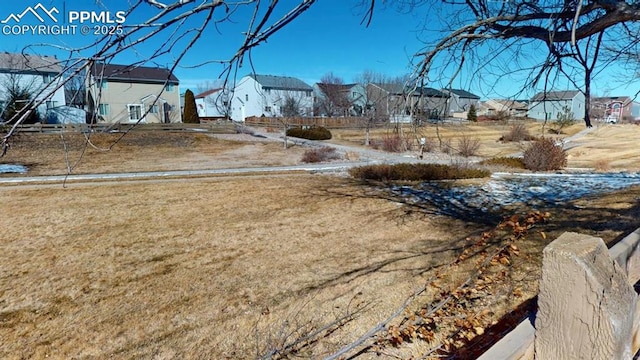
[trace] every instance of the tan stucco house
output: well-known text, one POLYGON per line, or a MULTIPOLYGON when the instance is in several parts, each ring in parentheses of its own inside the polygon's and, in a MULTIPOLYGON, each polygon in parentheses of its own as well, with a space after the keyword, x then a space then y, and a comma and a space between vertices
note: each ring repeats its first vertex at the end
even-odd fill
POLYGON ((87 86, 89 102, 89 111, 97 114, 100 122, 115 123, 169 123, 182 122, 180 107, 179 80, 167 68, 106 64, 97 64, 92 67, 87 86))

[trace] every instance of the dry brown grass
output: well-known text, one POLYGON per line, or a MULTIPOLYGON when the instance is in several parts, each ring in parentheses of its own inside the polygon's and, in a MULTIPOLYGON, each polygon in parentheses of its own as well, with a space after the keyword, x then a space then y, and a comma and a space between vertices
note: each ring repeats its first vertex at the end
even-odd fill
POLYGON ((638 151, 637 143, 640 138, 640 126, 631 124, 624 124, 606 125, 598 124, 596 129, 581 139, 578 140, 574 143, 579 146, 568 151, 568 162, 570 167, 583 167, 599 169, 606 163, 608 168, 614 170, 619 170, 624 169, 632 171, 636 171, 640 170, 640 151, 638 151))
POLYGON ((61 358, 93 356, 127 358, 149 357, 154 354, 175 358, 251 358, 269 335, 268 326, 278 327, 288 317, 292 321, 329 321, 351 303, 374 302, 375 308, 362 317, 363 323, 349 329, 355 335, 396 308, 421 277, 421 272, 442 261, 431 256, 430 249, 455 247, 456 237, 428 219, 397 219, 397 205, 385 200, 358 196, 362 192, 345 180, 331 177, 290 176, 282 177, 130 183, 24 189, 4 188, 0 194, 7 215, 0 220, 4 261, 0 265, 0 338, 0 357, 61 358), (324 190, 338 187, 351 198, 324 190))
MULTIPOLYGON (((141 182, 34 187, 7 187, 0 189, 0 200, 6 215, 0 219, 2 258, 0 274, 0 358, 70 358, 74 357, 121 358, 252 358, 280 336, 285 320, 289 331, 296 324, 324 325, 358 304, 370 304, 366 312, 301 356, 318 356, 352 340, 392 313, 412 291, 432 275, 433 267, 448 263, 458 254, 465 238, 483 227, 456 220, 407 213, 393 201, 383 199, 345 179, 326 176, 291 176, 206 179, 156 182, 141 182)), ((549 240, 535 234, 519 245, 522 255, 521 268, 512 270, 526 283, 523 298, 508 297, 507 303, 491 304, 494 320, 519 301, 533 295, 541 249, 555 234, 568 229, 594 233, 614 240, 638 218, 633 194, 615 199, 616 208, 606 210, 612 199, 584 205, 585 209, 558 215, 546 230, 549 240)), ((452 281, 466 277, 470 268, 458 265, 447 277, 452 281)))
MULTIPOLYGON (((469 276, 473 261, 448 268, 467 242, 486 229, 470 219, 462 220, 426 215, 372 189, 340 177, 317 175, 281 175, 75 184, 0 187, 3 215, 0 219, 0 339, 0 358, 115 358, 119 359, 162 358, 251 359, 297 328, 308 330, 330 322, 349 311, 367 305, 355 320, 298 355, 303 358, 321 357, 358 337, 394 311, 417 288, 433 275, 434 267, 447 268, 445 281, 459 281, 469 276)), ((122 142, 108 155, 87 156, 84 170, 125 171, 179 167, 229 166, 242 160, 249 164, 300 160, 301 148, 281 154, 281 143, 227 142, 194 134, 164 136, 122 142)), ((621 193, 577 202, 579 206, 552 210, 552 222, 538 228, 518 244, 521 254, 512 267, 512 275, 524 290, 522 297, 509 296, 498 303, 489 298, 493 321, 536 292, 542 247, 564 231, 585 232, 612 242, 638 226, 640 187, 621 193)), ((35 146, 59 144, 42 138, 29 146, 13 145, 15 160, 28 159, 40 173, 58 173, 63 152, 35 146)), ((417 343, 388 351, 407 356, 426 350, 431 344, 417 343)), ((430 302, 428 294, 418 299, 413 307, 430 302)), ((373 354, 364 354, 360 358, 378 358, 373 354)))
MULTIPOLYGON (((227 140, 199 133, 152 132, 141 131, 128 133, 124 138, 121 134, 92 134, 90 138, 92 146, 87 144, 82 134, 70 133, 61 136, 53 134, 21 134, 15 138, 7 155, 0 159, 0 163, 21 163, 27 165, 30 170, 28 175, 49 175, 66 173, 69 165, 73 167, 72 172, 78 174, 141 171, 185 170, 264 166, 271 165, 296 165, 306 149, 294 146, 284 151, 282 143, 276 142, 227 140)), ((251 139, 250 135, 238 135, 231 138, 251 139)))

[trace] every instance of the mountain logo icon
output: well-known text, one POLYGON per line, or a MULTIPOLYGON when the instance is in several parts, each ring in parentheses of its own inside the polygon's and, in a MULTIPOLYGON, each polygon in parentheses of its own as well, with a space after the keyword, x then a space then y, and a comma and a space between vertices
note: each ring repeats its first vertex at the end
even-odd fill
POLYGON ((51 19, 53 22, 57 23, 58 21, 54 14, 59 14, 59 10, 55 7, 54 7, 49 10, 44 6, 40 3, 33 7, 29 6, 25 10, 18 14, 11 14, 5 19, 0 22, 4 24, 8 23, 12 21, 16 23, 20 23, 24 16, 28 14, 32 14, 36 18, 42 23, 45 23, 47 18, 51 19))

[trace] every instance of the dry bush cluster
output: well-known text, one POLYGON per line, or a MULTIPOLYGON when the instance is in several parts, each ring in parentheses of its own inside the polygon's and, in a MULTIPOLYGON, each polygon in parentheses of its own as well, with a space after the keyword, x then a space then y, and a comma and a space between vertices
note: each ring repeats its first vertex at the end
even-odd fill
POLYGON ((324 146, 319 148, 314 148, 306 151, 303 155, 301 161, 305 163, 316 163, 323 162, 340 159, 341 158, 340 154, 336 150, 336 149, 328 146, 324 146))
POLYGON ((537 139, 529 133, 529 131, 525 125, 521 123, 511 125, 509 132, 501 137, 499 141, 509 142, 532 141, 537 139))
POLYGON ((286 131, 286 135, 288 136, 306 139, 311 140, 328 140, 332 138, 332 134, 327 128, 321 127, 313 127, 308 129, 298 128, 291 128, 286 131))
POLYGON ((480 139, 476 138, 472 138, 466 135, 461 137, 458 141, 458 150, 459 154, 465 157, 468 157, 476 155, 480 147, 480 139))
POLYGON ((424 146, 423 144, 422 147, 425 152, 434 152, 436 149, 437 145, 435 140, 431 138, 425 138, 424 146))
POLYGON ((386 164, 365 166, 353 168, 349 170, 350 175, 356 178, 364 180, 387 181, 393 180, 416 181, 443 180, 481 178, 490 176, 490 171, 471 168, 460 167, 438 164, 413 164, 403 163, 392 165, 386 164))
POLYGON ((376 141, 372 142, 372 147, 375 149, 380 149, 387 152, 401 152, 413 149, 413 143, 410 139, 402 137, 400 134, 384 135, 381 140, 376 141))
POLYGON ((594 166, 597 171, 600 171, 605 172, 611 170, 611 163, 609 159, 600 159, 595 162, 594 166))
POLYGON ((567 155, 561 144, 557 144, 553 139, 547 138, 541 138, 533 143, 525 150, 523 159, 526 169, 537 171, 542 171, 559 170, 567 166, 567 155))
POLYGON ((480 162, 481 165, 497 166, 501 166, 520 169, 525 169, 525 165, 522 158, 512 157, 497 157, 495 158, 488 159, 480 162))
POLYGON ((451 154, 453 149, 451 141, 451 139, 449 138, 444 140, 441 143, 440 149, 443 153, 447 154, 451 154))

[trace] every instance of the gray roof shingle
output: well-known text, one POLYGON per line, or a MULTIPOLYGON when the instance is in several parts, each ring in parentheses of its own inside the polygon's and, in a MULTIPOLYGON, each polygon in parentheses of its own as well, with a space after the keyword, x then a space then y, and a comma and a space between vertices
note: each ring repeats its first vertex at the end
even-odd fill
POLYGON ((59 60, 56 57, 48 56, 30 55, 19 53, 0 52, 0 72, 13 71, 35 73, 53 73, 58 74, 63 70, 59 60))
POLYGON ((408 94, 410 91, 413 96, 437 97, 446 98, 450 96, 436 89, 428 87, 414 87, 400 83, 374 83, 374 85, 393 95, 408 94))
POLYGON ((565 91, 556 91, 542 92, 538 93, 533 97, 531 101, 545 101, 570 100, 574 98, 580 91, 574 90, 567 90, 565 91))
POLYGON ((248 76, 252 78, 257 82, 261 84, 263 88, 278 90, 287 90, 312 91, 313 88, 301 80, 293 77, 278 76, 268 75, 262 75, 252 74, 248 76))
POLYGON ((480 96, 478 96, 465 90, 459 89, 449 89, 451 92, 461 98, 474 99, 479 100, 480 98, 480 96))
POLYGON ((147 83, 167 83, 177 84, 179 81, 175 75, 167 68, 153 67, 147 67, 131 65, 119 65, 99 63, 94 65, 91 70, 91 72, 94 77, 106 79, 112 81, 147 83))

